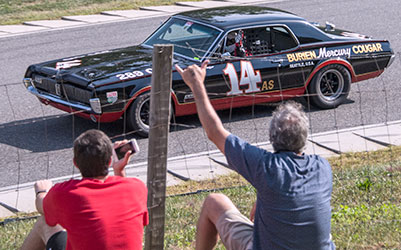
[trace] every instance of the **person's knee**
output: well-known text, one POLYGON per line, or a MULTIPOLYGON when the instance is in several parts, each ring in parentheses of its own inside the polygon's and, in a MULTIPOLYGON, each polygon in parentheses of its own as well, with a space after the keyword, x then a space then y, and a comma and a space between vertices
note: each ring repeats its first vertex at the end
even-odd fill
POLYGON ((232 209, 236 209, 236 207, 226 195, 219 193, 214 193, 208 195, 205 200, 202 209, 207 213, 209 218, 213 221, 216 221, 220 215, 221 215, 225 212, 232 209))
POLYGON ((204 203, 210 205, 223 205, 227 203, 231 203, 230 199, 225 195, 221 193, 212 193, 207 196, 204 203))
POLYGON ((46 223, 45 217, 43 215, 39 217, 38 217, 36 222, 34 226, 34 228, 40 236, 42 238, 43 242, 47 243, 47 242, 51 236, 60 231, 65 230, 60 225, 50 226, 46 223))
POLYGON ((42 215, 38 217, 36 223, 35 222, 35 227, 39 228, 39 229, 43 230, 44 227, 49 226, 46 223, 45 219, 43 215, 42 215))

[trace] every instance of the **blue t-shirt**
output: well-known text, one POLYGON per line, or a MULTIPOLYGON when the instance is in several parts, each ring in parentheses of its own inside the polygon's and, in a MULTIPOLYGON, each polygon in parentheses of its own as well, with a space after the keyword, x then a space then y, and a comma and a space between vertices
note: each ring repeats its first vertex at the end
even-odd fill
POLYGON ((293 152, 282 152, 272 153, 252 145, 231 134, 225 141, 225 154, 230 167, 240 174, 257 189, 257 203, 254 224, 253 249, 259 250, 264 249, 336 249, 330 238, 330 229, 331 209, 330 204, 332 188, 332 174, 330 165, 326 160, 316 155, 298 155, 293 152))

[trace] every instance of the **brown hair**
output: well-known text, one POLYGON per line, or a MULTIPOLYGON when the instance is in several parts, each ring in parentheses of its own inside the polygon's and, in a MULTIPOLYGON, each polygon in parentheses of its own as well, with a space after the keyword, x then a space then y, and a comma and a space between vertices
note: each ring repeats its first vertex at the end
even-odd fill
POLYGON ((112 143, 108 136, 103 132, 99 130, 92 129, 85 132, 80 135, 74 142, 74 161, 81 173, 83 177, 93 177, 106 176, 108 173, 108 168, 111 160, 112 152, 113 148, 112 143))

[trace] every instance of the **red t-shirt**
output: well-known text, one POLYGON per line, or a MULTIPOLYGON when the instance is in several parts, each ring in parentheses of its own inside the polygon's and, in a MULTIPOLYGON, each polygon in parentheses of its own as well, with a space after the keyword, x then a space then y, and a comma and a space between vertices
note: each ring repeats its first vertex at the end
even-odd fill
POLYGON ((145 185, 141 180, 134 178, 127 178, 116 176, 109 176, 104 182, 95 179, 87 178, 80 180, 72 180, 54 185, 45 197, 43 203, 44 212, 47 224, 51 226, 59 224, 65 228, 68 234, 67 241, 67 249, 125 249, 142 249, 143 229, 148 223, 147 198, 147 189, 145 185))

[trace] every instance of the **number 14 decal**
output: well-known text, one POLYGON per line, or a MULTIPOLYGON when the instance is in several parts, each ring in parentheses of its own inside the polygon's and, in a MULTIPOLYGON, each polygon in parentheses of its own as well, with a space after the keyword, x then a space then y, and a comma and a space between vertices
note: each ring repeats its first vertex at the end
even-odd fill
POLYGON ((256 85, 262 82, 261 75, 259 70, 255 71, 250 61, 241 61, 241 72, 240 81, 238 81, 238 76, 234 66, 232 63, 227 63, 226 67, 223 71, 225 75, 228 75, 230 81, 231 87, 231 91, 228 92, 227 95, 236 95, 246 93, 260 92, 260 88, 256 85), (247 89, 240 89, 240 86, 247 86, 247 89))

